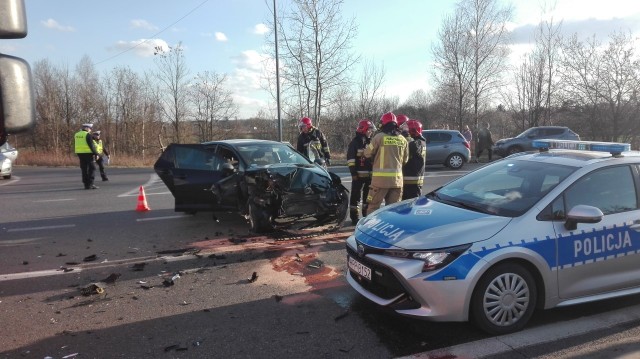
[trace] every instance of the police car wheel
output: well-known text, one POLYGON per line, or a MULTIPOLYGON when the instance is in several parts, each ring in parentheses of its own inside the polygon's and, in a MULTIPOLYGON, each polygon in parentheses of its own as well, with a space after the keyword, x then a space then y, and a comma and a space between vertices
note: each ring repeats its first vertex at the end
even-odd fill
POLYGON ((520 330, 525 326, 532 315, 536 306, 537 290, 533 276, 522 266, 512 263, 506 263, 490 269, 479 281, 472 296, 471 311, 475 324, 481 329, 489 333, 498 335, 510 333, 520 330))

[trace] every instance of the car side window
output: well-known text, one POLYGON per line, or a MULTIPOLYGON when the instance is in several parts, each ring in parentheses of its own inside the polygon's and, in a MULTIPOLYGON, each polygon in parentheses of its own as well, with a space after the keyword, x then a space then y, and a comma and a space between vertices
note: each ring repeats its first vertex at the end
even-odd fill
POLYGON ((545 130, 545 136, 558 136, 563 134, 564 130, 565 129, 559 128, 550 128, 545 130))
POLYGON ((576 205, 581 204, 593 206, 599 208, 605 215, 638 209, 637 198, 635 186, 632 175, 631 168, 627 166, 618 166, 599 170, 589 173, 577 181, 565 193, 565 211, 568 211, 576 205))
POLYGON ((175 167, 180 169, 203 170, 212 170, 216 163, 216 158, 213 149, 188 147, 174 147, 175 159, 175 167))

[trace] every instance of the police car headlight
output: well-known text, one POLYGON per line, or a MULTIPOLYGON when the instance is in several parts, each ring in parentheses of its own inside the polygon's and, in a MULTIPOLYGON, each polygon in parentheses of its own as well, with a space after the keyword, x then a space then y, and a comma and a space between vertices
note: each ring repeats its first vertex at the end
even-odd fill
POLYGON ((408 251, 390 250, 385 252, 386 255, 403 258, 420 260, 424 262, 422 271, 425 272, 436 270, 446 266, 457 258, 469 248, 471 244, 466 245, 442 249, 427 251, 408 251))

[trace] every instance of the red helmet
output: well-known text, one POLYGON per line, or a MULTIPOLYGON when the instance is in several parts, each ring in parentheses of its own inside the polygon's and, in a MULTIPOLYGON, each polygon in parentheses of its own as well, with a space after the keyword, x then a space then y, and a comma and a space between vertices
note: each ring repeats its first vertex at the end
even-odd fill
POLYGON ((396 116, 396 115, 391 112, 384 113, 381 117, 380 121, 383 126, 389 123, 395 123, 397 126, 398 122, 396 116))
POLYGON ((375 131, 376 129, 375 125, 369 120, 367 119, 363 119, 359 121, 358 126, 356 132, 362 134, 366 134, 368 130, 375 131))
POLYGON ((417 136, 422 134, 422 129, 423 127, 420 121, 416 120, 409 120, 407 121, 407 125, 409 132, 410 136, 417 136))
POLYGON ((312 128, 312 121, 311 119, 307 117, 303 117, 299 122, 299 128, 307 127, 305 128, 310 129, 312 128))
POLYGON ((397 121, 397 123, 399 127, 403 125, 403 124, 409 120, 409 117, 403 114, 398 114, 400 115, 396 115, 397 121))

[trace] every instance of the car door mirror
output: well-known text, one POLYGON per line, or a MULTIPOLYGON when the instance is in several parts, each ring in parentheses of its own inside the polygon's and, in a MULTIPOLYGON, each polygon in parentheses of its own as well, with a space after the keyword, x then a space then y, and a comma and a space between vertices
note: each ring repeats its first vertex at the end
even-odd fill
POLYGON ((603 219, 604 215, 602 211, 598 208, 593 206, 583 205, 576 205, 568 212, 566 221, 565 222, 565 228, 568 230, 573 230, 577 229, 577 223, 598 223, 603 219))
POLYGON ((322 166, 326 165, 325 164, 325 160, 322 158, 318 157, 316 158, 315 158, 314 162, 319 165, 322 166))

